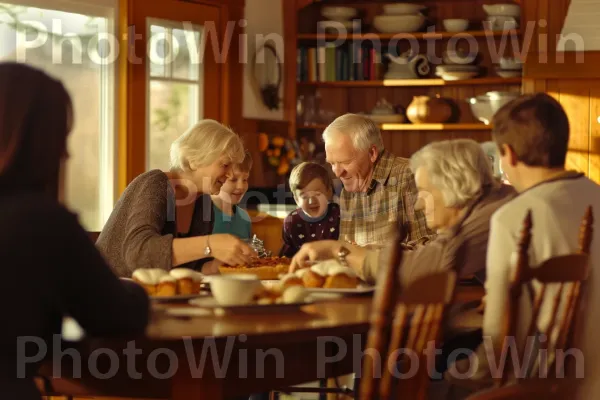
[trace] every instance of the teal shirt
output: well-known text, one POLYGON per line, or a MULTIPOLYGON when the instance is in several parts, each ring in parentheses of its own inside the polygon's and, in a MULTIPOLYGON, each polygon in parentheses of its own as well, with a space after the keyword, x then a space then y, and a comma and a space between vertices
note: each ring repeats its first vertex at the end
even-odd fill
POLYGON ((246 211, 237 206, 234 206, 234 214, 230 216, 222 212, 222 210, 213 203, 214 217, 215 218, 213 230, 212 234, 220 234, 225 233, 234 235, 242 239, 250 239, 251 235, 251 219, 246 211))

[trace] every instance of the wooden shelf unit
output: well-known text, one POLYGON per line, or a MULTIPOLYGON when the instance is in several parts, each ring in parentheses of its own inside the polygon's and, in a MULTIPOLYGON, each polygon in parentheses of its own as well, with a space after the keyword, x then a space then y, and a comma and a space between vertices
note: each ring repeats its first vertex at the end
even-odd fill
POLYGON ((498 85, 521 84, 523 78, 482 77, 484 78, 478 78, 452 81, 440 79, 396 79, 361 81, 356 80, 344 81, 306 81, 297 82, 298 86, 334 87, 371 87, 375 88, 380 87, 417 87, 440 86, 453 86, 490 85, 498 85))
MULTIPOLYGON (((427 124, 397 123, 386 123, 378 125, 382 131, 487 131, 491 130, 492 126, 481 123, 451 123, 437 124, 433 123, 427 124)), ((323 130, 327 128, 328 124, 312 124, 310 125, 298 125, 297 130, 323 130)))
MULTIPOLYGON (((478 38, 496 38, 505 35, 521 35, 521 30, 512 30, 502 31, 487 31, 483 30, 459 32, 433 31, 429 32, 397 33, 378 33, 374 32, 356 33, 348 33, 343 35, 344 38, 352 40, 361 40, 378 39, 384 41, 396 39, 413 39, 417 40, 438 39, 465 38, 471 37, 478 38)), ((333 33, 302 33, 297 36, 297 40, 339 40, 341 35, 333 33)))
MULTIPOLYGON (((470 138, 479 142, 491 140, 491 126, 482 123, 472 113, 467 99, 492 91, 522 91, 522 77, 502 78, 497 75, 494 68, 498 56, 510 57, 522 48, 524 29, 513 29, 502 31, 490 31, 481 29, 481 23, 486 17, 482 4, 491 4, 495 0, 428 0, 424 3, 428 8, 427 15, 430 26, 421 32, 409 33, 375 33, 371 19, 383 12, 382 5, 393 1, 329 0, 315 1, 303 0, 289 0, 293 5, 287 14, 293 22, 285 25, 289 36, 285 44, 291 49, 286 57, 286 91, 292 94, 286 105, 289 135, 293 137, 307 137, 321 146, 321 134, 328 124, 317 124, 303 125, 296 111, 300 97, 315 99, 315 110, 324 113, 324 120, 329 120, 345 113, 370 113, 378 101, 385 99, 404 113, 415 96, 441 97, 450 100, 453 108, 452 117, 448 123, 438 124, 380 124, 385 147, 397 156, 408 157, 431 141, 461 138, 470 138), (391 51, 393 45, 401 54, 411 48, 422 54, 430 54, 442 58, 443 52, 453 46, 477 46, 478 54, 477 63, 483 67, 479 78, 446 81, 435 76, 436 63, 430 62, 430 72, 425 79, 382 79, 386 71, 385 64, 379 66, 375 74, 357 74, 356 68, 350 68, 344 63, 352 63, 353 55, 344 55, 340 62, 336 55, 335 72, 326 72, 327 77, 322 80, 304 72, 300 81, 297 73, 300 68, 306 68, 306 48, 335 45, 342 52, 347 51, 361 41, 365 41, 357 45, 364 49, 372 48, 379 52, 391 51), (317 22, 322 20, 321 7, 330 5, 356 7, 363 22, 361 30, 343 35, 331 31, 317 33, 317 22), (464 32, 445 32, 441 22, 447 18, 466 18, 472 22, 469 30, 464 32)), ((521 27, 527 26, 523 18, 520 22, 521 27)))

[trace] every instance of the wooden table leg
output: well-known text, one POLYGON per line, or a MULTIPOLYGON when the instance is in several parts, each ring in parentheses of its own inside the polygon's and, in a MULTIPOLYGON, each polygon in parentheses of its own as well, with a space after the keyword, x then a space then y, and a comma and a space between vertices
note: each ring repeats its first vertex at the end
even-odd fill
POLYGON ((190 375, 190 371, 180 368, 172 379, 171 394, 171 400, 225 400, 224 393, 224 379, 217 379, 210 377, 194 378, 190 375))

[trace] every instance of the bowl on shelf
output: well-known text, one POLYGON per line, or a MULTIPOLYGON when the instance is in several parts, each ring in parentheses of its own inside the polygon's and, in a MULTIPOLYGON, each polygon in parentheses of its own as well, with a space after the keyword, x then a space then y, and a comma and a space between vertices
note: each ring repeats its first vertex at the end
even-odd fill
POLYGON ((522 77, 522 70, 504 69, 502 69, 498 67, 496 67, 495 71, 497 75, 505 79, 512 78, 522 77))
POLYGON ((485 12, 489 16, 497 16, 512 17, 519 18, 521 13, 521 8, 519 5, 506 3, 507 4, 497 4, 489 5, 485 4, 482 6, 485 12))
POLYGON ((415 14, 419 13, 427 8, 425 5, 410 3, 397 3, 395 4, 384 4, 383 6, 384 14, 389 15, 406 15, 415 14))
POLYGON ((494 114, 503 106, 514 99, 518 98, 521 94, 519 92, 497 91, 490 91, 485 94, 489 99, 491 109, 494 114))
POLYGON ((487 125, 489 125, 491 121, 494 114, 491 108, 490 102, 488 97, 484 95, 473 97, 466 99, 474 116, 480 121, 487 125))
POLYGON ((511 58, 503 57, 499 59, 499 67, 504 70, 522 70, 523 66, 523 62, 515 58, 511 58))
POLYGON ((496 91, 490 91, 485 94, 473 97, 467 99, 473 114, 477 119, 488 125, 490 124, 495 113, 507 103, 520 96, 520 93, 516 92, 496 91))
POLYGON ((349 7, 333 6, 327 6, 322 8, 321 15, 330 20, 335 21, 346 21, 351 19, 355 17, 358 13, 357 9, 349 7))
POLYGON ((436 75, 447 81, 453 81, 458 80, 471 79, 479 75, 481 70, 479 66, 473 65, 440 65, 436 67, 436 75))
POLYGON ((519 28, 519 24, 518 20, 513 17, 497 16, 490 16, 487 20, 483 21, 483 29, 487 31, 502 31, 519 28))
POLYGON ((382 33, 407 33, 419 31, 425 22, 426 19, 424 15, 420 14, 413 15, 379 15, 374 17, 373 24, 378 31, 382 33))
POLYGON ((444 19, 442 22, 445 30, 448 32, 463 32, 467 30, 469 25, 469 20, 465 19, 444 19))

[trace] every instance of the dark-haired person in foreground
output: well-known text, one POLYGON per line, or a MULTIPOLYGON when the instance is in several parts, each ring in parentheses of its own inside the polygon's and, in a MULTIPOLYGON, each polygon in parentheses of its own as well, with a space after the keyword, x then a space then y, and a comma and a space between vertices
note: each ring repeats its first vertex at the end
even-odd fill
MULTIPOLYGON (((0 211, 0 257, 2 261, 3 283, 0 298, 3 308, 0 335, 0 398, 26 400, 41 398, 33 379, 40 363, 26 363, 26 377, 17 377, 17 365, 24 362, 17 345, 19 338, 32 337, 44 340, 50 350, 53 335, 61 333, 63 316, 68 315, 75 319, 89 336, 131 336, 143 334, 148 321, 149 300, 142 287, 136 284, 122 281, 115 276, 78 222, 77 217, 59 203, 64 191, 65 162, 68 158, 67 138, 71 128, 73 113, 70 97, 62 84, 40 71, 21 64, 5 63, 0 65, 0 211)), ((35 344, 29 349, 36 354, 38 349, 35 344)))
MULTIPOLYGON (((504 342, 503 324, 506 313, 511 277, 514 270, 514 255, 518 250, 518 242, 526 215, 530 210, 532 214, 531 242, 529 246, 529 263, 533 267, 552 257, 579 252, 579 231, 587 207, 591 205, 596 215, 600 214, 600 186, 578 172, 565 169, 570 131, 568 117, 560 104, 552 97, 544 93, 523 96, 510 102, 498 111, 494 117, 492 134, 500 153, 502 168, 511 184, 517 189, 519 195, 499 209, 492 217, 487 257, 486 297, 483 324, 483 335, 490 338, 494 346, 504 342)), ((597 398, 600 391, 596 388, 596 395, 592 395, 592 387, 598 384, 597 377, 600 373, 600 347, 597 342, 597 328, 600 324, 600 254, 598 246, 599 240, 596 233, 591 244, 590 275, 587 288, 589 296, 584 318, 585 326, 580 328, 581 336, 576 344, 584 356, 583 365, 577 365, 578 370, 585 373, 586 382, 581 399, 597 398)), ((524 296, 520 305, 516 343, 521 345, 525 343, 533 306, 529 297, 524 296)), ((546 301, 541 306, 537 329, 544 332, 552 317, 556 317, 558 326, 564 315, 561 310, 554 316, 552 310, 553 293, 557 288, 548 285, 546 301)), ((472 379, 482 383, 491 382, 490 368, 483 344, 477 353, 479 367, 472 379)), ((533 284, 534 295, 539 295, 540 287, 533 284)), ((552 348, 553 339, 549 339, 547 348, 552 348)), ((466 369, 468 365, 462 365, 460 370, 466 369)))

